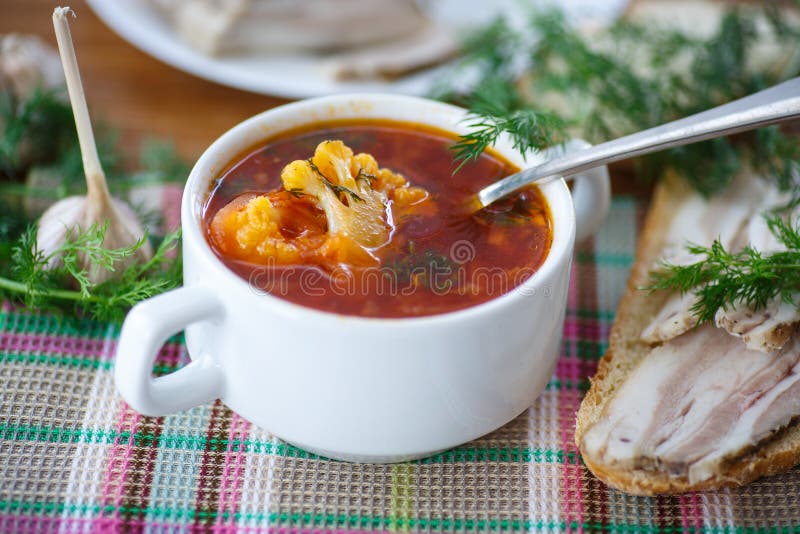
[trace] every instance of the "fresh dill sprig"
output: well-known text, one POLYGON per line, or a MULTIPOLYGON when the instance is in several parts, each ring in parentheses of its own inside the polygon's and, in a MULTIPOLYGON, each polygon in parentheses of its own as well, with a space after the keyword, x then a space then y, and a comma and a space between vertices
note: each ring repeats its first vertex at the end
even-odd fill
POLYGON ((289 188, 285 190, 294 197, 299 198, 305 196, 306 194, 302 188, 289 188))
POLYGON ((349 196, 353 201, 360 202, 364 202, 364 199, 357 194, 353 191, 345 186, 335 184, 323 176, 322 179, 326 186, 332 190, 336 194, 340 196, 343 195, 349 196))
POLYGON ((524 156, 533 150, 540 150, 564 140, 565 122, 552 113, 535 109, 527 105, 509 85, 499 81, 488 81, 480 86, 471 96, 468 101, 469 116, 467 120, 470 132, 461 136, 457 142, 451 146, 455 161, 460 163, 454 172, 458 172, 464 165, 479 158, 486 148, 494 144, 503 133, 510 136, 514 148, 524 156))
POLYGON ((353 201, 360 202, 364 202, 364 199, 347 187, 333 183, 324 175, 310 157, 307 161, 312 169, 320 178, 325 185, 338 196, 345 195, 351 197, 353 201))
POLYGON ((650 275, 649 291, 666 290, 694 293, 697 299, 691 309, 700 324, 713 320, 717 311, 742 304, 754 310, 762 309, 778 297, 788 303, 796 303, 796 296, 800 289, 800 227, 798 221, 788 222, 778 215, 767 216, 768 229, 787 250, 764 254, 750 245, 737 252, 727 251, 717 239, 710 247, 689 244, 686 249, 693 255, 698 256, 698 261, 687 265, 677 265, 662 263, 650 275))
POLYGON ((362 169, 359 169, 358 173, 355 179, 356 181, 361 180, 365 182, 371 188, 375 180, 377 180, 377 176, 372 174, 368 173, 362 169))
POLYGON ((109 280, 97 286, 94 293, 101 298, 90 312, 97 318, 117 322, 121 322, 129 308, 141 301, 180 286, 182 282, 182 257, 180 253, 181 231, 177 230, 168 234, 161 239, 151 259, 143 263, 135 263, 127 267, 118 280, 109 280))
POLYGON ((0 197, 0 273, 6 272, 10 269, 13 250, 19 237, 33 221, 25 214, 23 209, 16 203, 10 202, 0 197))
POLYGON ((107 223, 101 226, 93 225, 86 229, 75 228, 69 231, 64 242, 46 256, 36 245, 36 227, 32 226, 23 234, 20 247, 15 250, 14 255, 17 259, 24 254, 30 254, 30 261, 21 263, 30 269, 16 269, 15 273, 19 279, 25 282, 35 290, 36 271, 47 268, 50 277, 58 277, 67 280, 74 280, 78 285, 80 294, 84 297, 88 296, 93 285, 89 271, 82 266, 83 262, 91 265, 93 269, 114 272, 118 263, 124 259, 131 256, 147 242, 147 235, 143 235, 138 241, 129 246, 116 249, 110 249, 103 246, 107 229, 107 223))
POLYGON ((407 247, 406 253, 387 263, 387 271, 383 271, 385 275, 394 277, 399 283, 412 284, 439 292, 447 292, 455 288, 458 265, 449 257, 433 249, 418 251, 414 242, 410 241, 407 247))
POLYGON ((431 90, 431 97, 463 105, 464 98, 475 92, 475 88, 487 80, 513 80, 519 75, 516 58, 519 56, 518 52, 523 45, 520 34, 513 30, 503 17, 499 17, 487 25, 465 35, 461 47, 462 51, 457 61, 452 64, 449 76, 439 77, 431 90))
MULTIPOLYGON (((473 116, 475 138, 492 131, 486 125, 496 125, 501 130, 525 129, 524 121, 505 112, 498 115, 481 108, 480 92, 485 90, 486 80, 493 91, 520 104, 521 108, 560 117, 571 133, 597 143, 672 121, 753 93, 800 74, 800 27, 772 3, 756 6, 728 8, 715 34, 705 40, 673 30, 621 20, 607 30, 585 37, 568 25, 560 11, 534 11, 525 27, 519 31, 500 19, 464 42, 464 57, 452 68, 449 87, 441 82, 433 95, 467 107, 473 116), (754 20, 754 13, 765 13, 772 57, 763 53, 764 36, 754 20), (471 72, 477 75, 478 83, 464 84, 461 79, 471 72)), ((671 171, 683 176, 697 191, 708 197, 724 189, 746 164, 775 181, 782 190, 789 190, 800 199, 796 176, 796 163, 800 158, 800 145, 775 126, 751 132, 686 146, 636 159, 637 175, 655 179, 671 171)), ((464 150, 480 147, 462 137, 455 155, 475 155, 464 150)))
POLYGON ((79 265, 88 257, 94 268, 115 272, 120 261, 132 255, 144 244, 146 237, 131 246, 114 249, 103 248, 107 226, 95 226, 70 233, 64 243, 51 253, 45 255, 37 246, 37 227, 31 224, 22 234, 12 253, 13 265, 9 277, 0 277, 0 292, 21 299, 28 307, 40 309, 82 311, 99 320, 121 321, 128 309, 138 302, 180 285, 183 276, 180 256, 176 254, 180 241, 180 231, 166 235, 148 262, 131 264, 113 278, 100 283, 94 283, 89 277, 89 272, 79 265))

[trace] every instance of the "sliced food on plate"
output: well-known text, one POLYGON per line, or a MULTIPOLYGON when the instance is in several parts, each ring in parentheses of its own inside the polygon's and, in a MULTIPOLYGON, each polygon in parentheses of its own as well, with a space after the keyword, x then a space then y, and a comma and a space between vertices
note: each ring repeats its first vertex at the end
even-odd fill
POLYGON ((253 55, 287 52, 327 53, 326 70, 337 79, 372 78, 394 78, 438 63, 454 55, 459 47, 452 28, 431 20, 414 0, 341 0, 334 2, 327 0, 270 0, 266 1, 242 0, 149 0, 187 44, 201 53, 216 56, 253 55))
POLYGON ((426 23, 425 17, 413 0, 373 0, 366 2, 355 0, 340 0, 333 2, 325 0, 149 0, 167 19, 186 43, 204 53, 215 55, 274 52, 287 50, 326 51, 393 40, 420 30, 426 23))

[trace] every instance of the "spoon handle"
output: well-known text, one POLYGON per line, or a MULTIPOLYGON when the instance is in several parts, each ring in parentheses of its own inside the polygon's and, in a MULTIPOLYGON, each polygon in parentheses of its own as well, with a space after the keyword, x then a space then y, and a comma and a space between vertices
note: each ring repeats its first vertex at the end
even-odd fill
POLYGON ((794 119, 800 118, 800 78, 794 78, 768 89, 700 113, 604 143, 548 161, 537 166, 517 173, 484 188, 476 196, 482 208, 497 200, 534 182, 576 174, 594 167, 650 153, 794 119))

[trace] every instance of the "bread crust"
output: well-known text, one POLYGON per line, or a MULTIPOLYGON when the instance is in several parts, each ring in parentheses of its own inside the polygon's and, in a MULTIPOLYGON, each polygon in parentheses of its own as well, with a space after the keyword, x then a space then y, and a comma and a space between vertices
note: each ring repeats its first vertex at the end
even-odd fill
POLYGON ((722 468, 721 472, 701 482, 692 484, 687 477, 637 469, 625 469, 597 463, 586 454, 582 446, 582 438, 586 430, 600 419, 607 404, 629 373, 650 350, 650 346, 640 340, 640 334, 665 301, 666 294, 650 293, 639 288, 647 284, 649 271, 662 250, 673 215, 681 204, 692 192, 684 182, 675 176, 669 176, 656 187, 653 198, 637 248, 635 259, 625 293, 621 299, 609 338, 609 347, 599 363, 597 371, 576 415, 575 441, 587 466, 600 480, 617 489, 637 495, 671 494, 739 486, 761 477, 783 472, 800 463, 800 424, 796 421, 766 444, 740 456, 722 468))

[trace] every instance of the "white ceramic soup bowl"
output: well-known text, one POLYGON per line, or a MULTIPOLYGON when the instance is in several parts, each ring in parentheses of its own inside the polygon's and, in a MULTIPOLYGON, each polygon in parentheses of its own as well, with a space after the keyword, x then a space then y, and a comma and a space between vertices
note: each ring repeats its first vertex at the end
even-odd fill
MULTIPOLYGON (((234 411, 289 443, 329 458, 370 462, 394 462, 427 456, 476 438, 505 424, 526 409, 543 390, 553 372, 559 348, 575 239, 591 234, 605 218, 609 203, 609 181, 605 167, 578 177, 573 197, 562 179, 542 186, 554 220, 552 248, 538 271, 516 289, 483 304, 450 313, 416 318, 383 319, 339 315, 302 306, 256 290, 222 263, 209 248, 201 225, 210 183, 246 149, 271 136, 305 124, 338 119, 378 118, 416 122, 458 133, 467 131, 464 109, 425 99, 379 94, 353 94, 307 100, 272 109, 237 125, 212 144, 195 165, 185 187, 182 203, 184 286, 136 305, 125 319, 118 347, 114 378, 121 395, 133 408, 146 415, 166 415, 219 398, 234 411), (192 363, 168 375, 153 379, 151 372, 156 355, 167 338, 183 329, 192 363)), ((525 162, 504 137, 494 148, 517 166, 533 165, 548 154, 530 154, 525 162)), ((566 144, 568 149, 586 145, 577 141, 566 144)))

